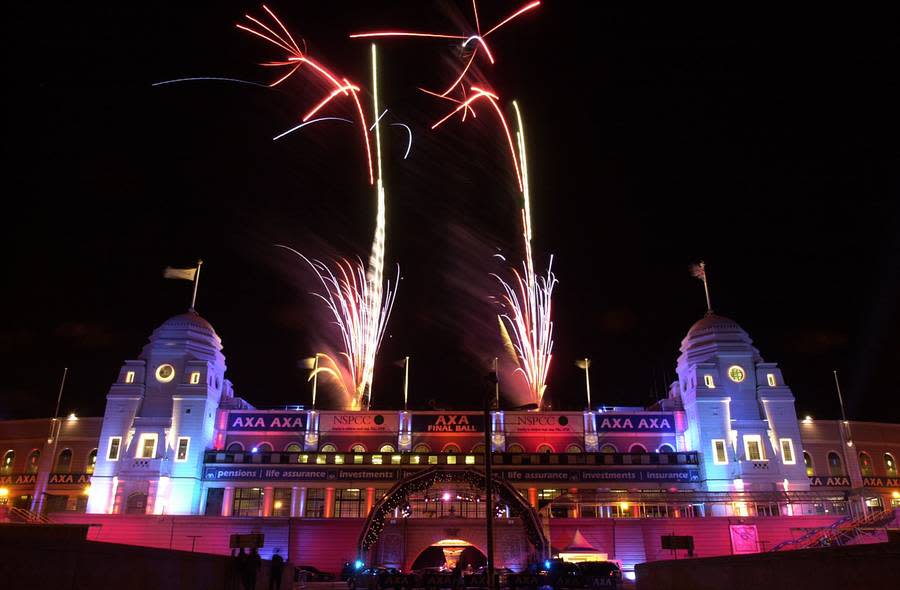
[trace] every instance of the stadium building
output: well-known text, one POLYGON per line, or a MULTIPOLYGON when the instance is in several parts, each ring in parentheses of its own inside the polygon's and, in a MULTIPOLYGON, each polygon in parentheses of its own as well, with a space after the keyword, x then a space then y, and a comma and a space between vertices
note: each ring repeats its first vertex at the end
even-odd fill
POLYGON ((669 396, 650 408, 618 407, 594 411, 335 411, 302 409, 259 410, 238 395, 227 378, 221 340, 207 320, 192 311, 171 318, 156 329, 136 359, 125 361, 108 393, 104 417, 0 421, 0 515, 7 519, 92 524, 91 540, 228 554, 231 533, 264 533, 264 558, 277 547, 293 561, 337 572, 348 559, 408 569, 462 560, 479 566, 485 549, 485 441, 489 441, 494 478, 495 563, 515 570, 553 555, 574 559, 614 558, 629 572, 636 563, 687 555, 710 556, 809 546, 829 535, 843 543, 879 539, 900 510, 900 425, 797 418, 792 392, 776 363, 765 362, 747 334, 735 321, 710 313, 694 324, 683 339, 669 396), (690 537, 691 549, 672 548, 672 537, 690 537))

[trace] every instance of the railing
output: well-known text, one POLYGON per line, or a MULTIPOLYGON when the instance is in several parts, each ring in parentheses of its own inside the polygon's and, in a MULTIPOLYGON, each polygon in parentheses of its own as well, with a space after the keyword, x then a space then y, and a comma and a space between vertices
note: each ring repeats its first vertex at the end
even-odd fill
POLYGON ((53 521, 44 515, 35 513, 19 507, 11 507, 8 513, 11 521, 19 522, 23 522, 31 524, 51 524, 53 521))
POLYGON ((791 547, 798 549, 832 546, 839 546, 845 544, 860 534, 863 528, 879 526, 886 523, 894 518, 894 513, 890 511, 878 511, 856 518, 847 516, 835 522, 829 526, 810 530, 799 538, 783 542, 774 546, 771 551, 778 551, 786 547, 791 547))

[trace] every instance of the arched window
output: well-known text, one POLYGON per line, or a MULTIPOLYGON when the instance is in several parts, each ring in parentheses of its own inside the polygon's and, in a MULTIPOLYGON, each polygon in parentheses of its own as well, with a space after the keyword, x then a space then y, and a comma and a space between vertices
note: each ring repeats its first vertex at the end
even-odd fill
POLYGON ((244 448, 243 444, 239 442, 231 442, 227 447, 226 452, 243 452, 244 448))
POLYGON ((430 453, 431 449, 430 448, 427 444, 421 443, 414 446, 413 452, 418 453, 430 453))
POLYGON ((93 474, 95 469, 98 450, 94 448, 89 454, 87 460, 85 468, 87 474, 93 474))
POLYGON ((72 455, 72 451, 69 449, 64 449, 58 456, 55 472, 58 473, 69 473, 71 469, 72 455))
POLYGON ((641 444, 637 443, 635 443, 630 446, 629 451, 631 453, 647 453, 647 449, 641 444))
POLYGON ((2 465, 0 465, 0 470, 3 473, 11 473, 12 471, 15 459, 15 450, 8 450, 3 457, 2 465))
POLYGON ((41 454, 40 450, 34 449, 30 454, 26 463, 26 473, 37 473, 40 461, 41 454))
POLYGON ((302 448, 300 444, 295 442, 293 443, 289 443, 284 449, 285 452, 301 452, 302 448))
POLYGON ((608 443, 603 445, 600 449, 600 453, 602 453, 613 454, 618 452, 617 448, 612 444, 608 443))
POLYGON ((829 452, 827 456, 829 468, 829 474, 832 476, 845 476, 845 473, 843 463, 839 455, 835 452, 829 452))
POLYGON ((508 453, 522 453, 524 452, 524 448, 521 444, 515 443, 514 444, 508 445, 507 450, 508 453))
POLYGON ((874 476, 874 472, 873 465, 871 458, 867 453, 861 452, 859 455, 859 460, 861 475, 865 477, 870 477, 874 476))
POLYGON ((272 452, 273 448, 271 444, 266 442, 258 443, 254 448, 253 452, 263 453, 267 453, 272 452))
POLYGON ((808 452, 804 451, 803 453, 804 463, 806 470, 806 474, 809 478, 814 476, 814 468, 812 458, 808 452))
POLYGON ((547 444, 540 444, 537 448, 537 452, 540 453, 551 453, 555 452, 551 445, 547 444))
POLYGON ((355 444, 351 446, 350 451, 353 453, 365 453, 366 449, 364 445, 360 444, 355 444))
POLYGON ((570 444, 566 449, 566 453, 581 453, 582 451, 581 447, 577 445, 573 444, 570 444))
POLYGON ((662 453, 674 453, 675 449, 669 444, 664 444, 659 447, 659 448, 657 452, 662 453))
POLYGON ((326 443, 326 444, 321 445, 320 452, 325 453, 330 453, 337 452, 337 449, 335 445, 330 443, 326 443))
POLYGON ((893 456, 889 453, 885 453, 884 458, 885 468, 887 477, 897 477, 898 471, 896 462, 893 456))
POLYGON ((385 444, 380 447, 379 452, 384 453, 394 453, 395 449, 393 445, 387 444, 385 444))
POLYGON ((485 449, 485 447, 483 443, 478 443, 480 444, 477 444, 472 448, 471 453, 476 454, 483 454, 485 449))
POLYGON ((443 448, 441 452, 444 453, 460 453, 460 448, 457 444, 453 443, 447 443, 443 448))

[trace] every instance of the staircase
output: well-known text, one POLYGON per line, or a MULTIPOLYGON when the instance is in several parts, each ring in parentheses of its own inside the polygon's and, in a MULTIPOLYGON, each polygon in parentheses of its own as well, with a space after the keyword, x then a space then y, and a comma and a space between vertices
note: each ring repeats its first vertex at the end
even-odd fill
POLYGON ((34 513, 22 508, 13 507, 8 510, 7 517, 10 522, 14 522, 34 524, 51 524, 53 521, 44 515, 34 513))
POLYGON ((879 512, 872 512, 857 518, 849 516, 840 519, 828 527, 813 529, 796 539, 785 541, 774 546, 770 551, 775 552, 786 548, 795 549, 801 549, 844 545, 870 528, 882 526, 894 518, 894 511, 883 511, 879 512))

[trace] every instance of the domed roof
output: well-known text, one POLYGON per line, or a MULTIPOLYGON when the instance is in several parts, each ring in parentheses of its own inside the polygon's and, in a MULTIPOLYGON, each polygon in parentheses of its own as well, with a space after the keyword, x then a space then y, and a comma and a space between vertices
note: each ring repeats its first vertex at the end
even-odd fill
POLYGON ((209 322, 192 309, 187 312, 169 318, 153 331, 141 357, 145 357, 155 350, 161 352, 172 352, 173 348, 193 353, 195 357, 206 358, 221 356, 222 345, 221 340, 209 322))
POLYGON ((678 362, 686 361, 690 364, 706 361, 717 354, 749 353, 753 355, 755 362, 762 360, 749 335, 738 323, 729 318, 709 312, 702 318, 693 324, 681 344, 681 355, 678 362))

